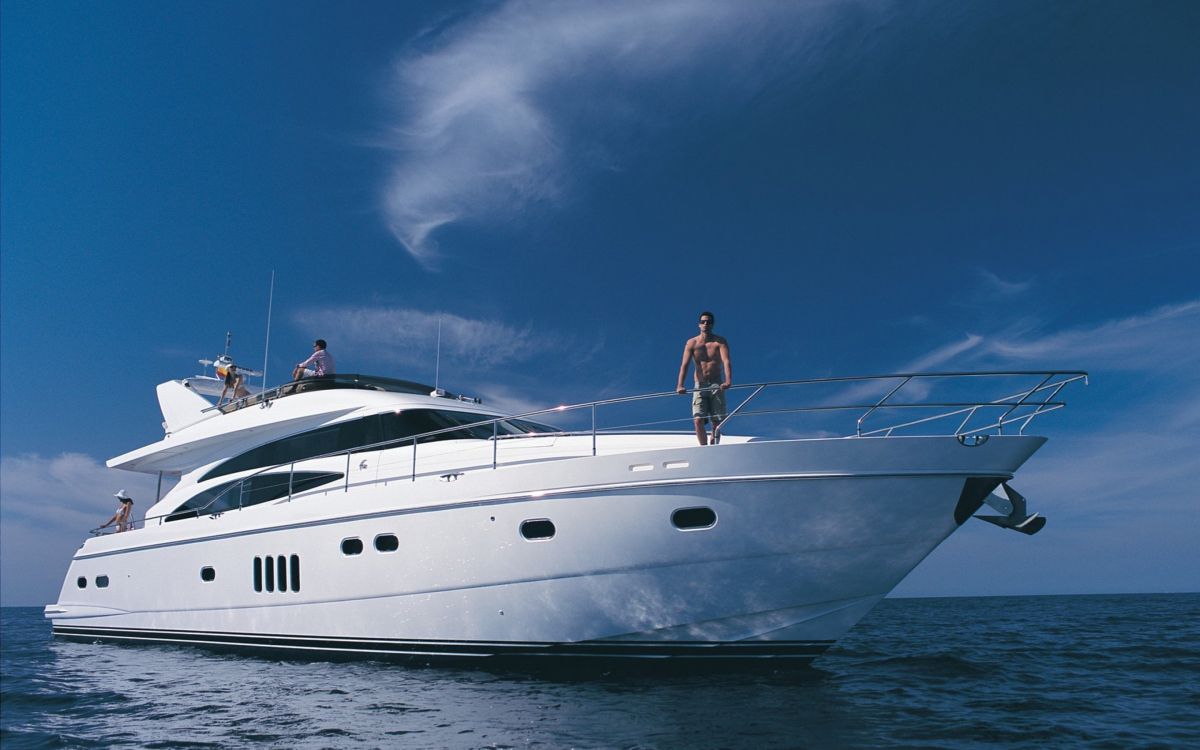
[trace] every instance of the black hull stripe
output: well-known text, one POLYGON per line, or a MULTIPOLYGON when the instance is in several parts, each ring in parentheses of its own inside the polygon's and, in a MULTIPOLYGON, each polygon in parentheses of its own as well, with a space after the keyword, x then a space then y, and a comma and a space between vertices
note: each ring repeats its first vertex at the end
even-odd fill
POLYGON ((811 660, 833 645, 833 641, 680 642, 591 641, 572 643, 540 642, 491 642, 333 638, 261 634, 63 626, 54 625, 54 636, 75 640, 91 641, 99 639, 135 642, 150 642, 312 652, 387 656, 478 658, 483 657, 598 657, 612 659, 649 659, 752 660, 770 659, 811 660))

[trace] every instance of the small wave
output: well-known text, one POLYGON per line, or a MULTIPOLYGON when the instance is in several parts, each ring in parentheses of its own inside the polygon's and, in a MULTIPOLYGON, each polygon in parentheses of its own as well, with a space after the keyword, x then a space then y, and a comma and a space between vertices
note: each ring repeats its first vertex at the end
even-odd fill
POLYGON ((983 667, 964 658, 948 654, 932 655, 895 656, 867 662, 877 667, 896 668, 906 671, 923 673, 938 677, 976 677, 988 674, 991 670, 983 667))

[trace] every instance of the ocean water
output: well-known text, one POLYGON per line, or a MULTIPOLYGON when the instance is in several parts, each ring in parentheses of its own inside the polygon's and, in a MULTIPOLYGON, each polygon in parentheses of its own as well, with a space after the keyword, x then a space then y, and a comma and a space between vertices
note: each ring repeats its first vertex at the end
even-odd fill
POLYGON ((806 669, 690 673, 526 672, 411 666, 372 661, 326 662, 234 655, 182 647, 72 643, 53 640, 39 608, 2 609, 0 745, 8 748, 528 748, 980 748, 1073 748, 1200 747, 1200 594, 886 600, 834 648, 806 669))

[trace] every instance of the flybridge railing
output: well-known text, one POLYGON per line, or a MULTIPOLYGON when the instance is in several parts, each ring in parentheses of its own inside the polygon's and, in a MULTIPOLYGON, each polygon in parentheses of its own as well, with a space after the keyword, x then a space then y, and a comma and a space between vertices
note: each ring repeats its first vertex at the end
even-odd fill
MULTIPOLYGON (((831 435, 848 438, 891 437, 941 422, 954 424, 954 429, 915 434, 956 436, 961 441, 982 441, 987 433, 1003 434, 1006 428, 1016 426, 1016 434, 1022 434, 1036 417, 1065 407, 1059 396, 1066 386, 1081 381, 1086 385, 1088 376, 1084 371, 992 371, 912 373, 774 381, 733 386, 727 391, 750 392, 722 421, 716 432, 723 432, 732 420, 841 412, 859 412, 853 433, 831 435), (987 399, 927 399, 935 385, 960 384, 999 378, 1036 380, 1003 397, 987 399), (747 410, 752 403, 761 404, 765 394, 802 386, 850 388, 852 393, 834 394, 817 404, 747 410), (878 421, 880 414, 923 412, 936 412, 867 429, 868 420, 878 421), (881 398, 862 398, 856 391, 876 387, 887 392, 881 398)), ((290 499, 299 491, 327 491, 327 482, 295 489, 295 464, 345 456, 343 491, 349 491, 352 454, 412 446, 410 481, 418 479, 417 460, 419 445, 456 432, 479 440, 491 428, 492 470, 500 466, 498 451, 500 441, 551 436, 591 436, 590 453, 596 456, 598 435, 656 431, 647 429, 692 422, 691 417, 663 419, 599 428, 598 413, 601 409, 671 398, 678 404, 678 393, 670 391, 553 407, 512 416, 492 418, 297 459, 263 468, 237 480, 200 508, 179 508, 164 515, 145 517, 145 522, 214 514, 244 508, 248 484, 253 478, 288 468, 287 492, 258 502, 290 499), (582 413, 591 428, 537 432, 505 433, 514 422, 547 416, 559 417, 582 413), (238 499, 235 507, 230 499, 235 491, 238 499)), ((462 473, 442 465, 429 475, 446 479, 462 473)), ((459 469, 480 468, 477 462, 459 469)))

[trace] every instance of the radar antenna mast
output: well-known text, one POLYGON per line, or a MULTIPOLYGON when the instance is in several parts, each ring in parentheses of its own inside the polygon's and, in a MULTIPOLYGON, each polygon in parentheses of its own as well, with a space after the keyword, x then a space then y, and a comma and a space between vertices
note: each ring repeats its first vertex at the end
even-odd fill
POLYGON ((442 320, 439 315, 438 322, 437 346, 435 364, 435 392, 439 391, 440 361, 440 351, 442 327, 442 320))
POLYGON ((273 293, 275 278, 275 269, 272 269, 269 297, 266 333, 264 348, 264 364, 262 374, 262 389, 266 391, 267 375, 267 370, 271 321, 273 302, 273 293))

